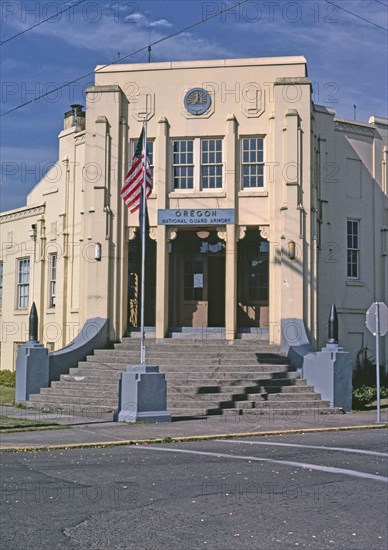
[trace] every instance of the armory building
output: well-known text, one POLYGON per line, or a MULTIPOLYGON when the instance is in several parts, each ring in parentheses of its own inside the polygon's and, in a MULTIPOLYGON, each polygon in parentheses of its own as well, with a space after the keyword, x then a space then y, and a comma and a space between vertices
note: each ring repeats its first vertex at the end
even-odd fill
MULTIPOLYGON (((231 341, 246 331, 259 337, 267 332, 271 343, 279 343, 292 320, 303 320, 311 342, 320 348, 326 341, 330 303, 335 302, 339 317, 341 344, 355 356, 365 346, 373 348, 373 338, 365 326, 365 311, 374 300, 388 302, 388 275, 387 120, 372 116, 367 124, 338 118, 333 110, 313 103, 305 58, 286 57, 119 65, 95 68, 95 85, 86 91, 86 112, 78 104, 65 114, 64 129, 60 132, 58 161, 28 195, 26 207, 1 213, 1 368, 14 368, 17 349, 28 337, 28 313, 33 301, 38 305, 40 341, 52 350, 62 348, 74 338, 88 318, 109 318, 111 339, 118 341, 127 330, 139 326, 140 240, 138 214, 130 214, 119 195, 145 116, 148 121, 148 153, 153 175, 153 192, 148 200, 149 222, 146 268, 147 286, 145 322, 161 340, 174 328, 192 327, 206 338, 212 334, 231 341)), ((384 346, 382 360, 387 362, 387 350, 384 346)))

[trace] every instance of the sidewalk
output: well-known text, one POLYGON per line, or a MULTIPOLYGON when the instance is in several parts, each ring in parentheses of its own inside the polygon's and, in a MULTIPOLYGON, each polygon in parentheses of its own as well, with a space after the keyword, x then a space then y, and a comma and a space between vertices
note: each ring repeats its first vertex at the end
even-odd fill
POLYGON ((141 423, 129 424, 112 422, 112 414, 92 414, 91 410, 88 415, 66 414, 47 414, 38 410, 28 410, 2 406, 1 415, 50 422, 69 426, 69 429, 5 433, 0 434, 0 450, 29 450, 58 446, 63 448, 74 446, 91 445, 144 443, 150 440, 170 438, 201 438, 231 435, 261 435, 279 433, 292 433, 298 431, 316 431, 361 428, 377 428, 388 427, 388 411, 384 410, 381 415, 382 424, 376 424, 376 412, 321 414, 305 412, 295 415, 286 410, 274 410, 264 413, 257 409, 253 409, 251 414, 240 415, 232 414, 209 417, 203 419, 176 421, 169 423, 141 423))

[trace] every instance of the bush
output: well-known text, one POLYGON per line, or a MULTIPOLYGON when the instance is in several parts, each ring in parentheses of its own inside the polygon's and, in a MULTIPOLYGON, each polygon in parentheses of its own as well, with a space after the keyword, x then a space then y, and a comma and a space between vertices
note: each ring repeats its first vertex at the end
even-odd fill
POLYGON ((376 388, 371 386, 364 385, 360 387, 353 389, 352 395, 353 399, 353 407, 362 408, 376 399, 377 394, 376 392, 376 388))
POLYGON ((9 387, 15 387, 16 383, 16 372, 15 372, 8 370, 0 370, 0 385, 1 385, 9 387))
MULTIPOLYGON (((377 390, 375 386, 370 386, 364 385, 358 388, 353 388, 352 397, 353 408, 364 408, 371 403, 377 399, 377 390)), ((380 398, 383 399, 388 398, 388 386, 380 386, 380 398)))
MULTIPOLYGON (((374 359, 368 356, 368 348, 361 348, 357 354, 357 361, 356 368, 353 374, 353 388, 361 388, 365 386, 374 387, 376 386, 376 365, 374 359)), ((381 388, 384 386, 388 386, 388 376, 385 372, 383 366, 380 366, 380 382, 381 388)))

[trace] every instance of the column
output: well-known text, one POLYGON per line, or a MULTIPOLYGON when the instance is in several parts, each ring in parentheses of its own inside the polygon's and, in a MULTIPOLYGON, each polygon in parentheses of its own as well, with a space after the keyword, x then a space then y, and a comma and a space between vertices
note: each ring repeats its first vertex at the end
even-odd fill
POLYGON ((233 113, 227 117, 226 125, 225 150, 225 174, 226 208, 233 208, 235 212, 235 224, 226 226, 226 247, 225 270, 225 335, 226 340, 234 340, 237 327, 237 256, 236 238, 237 208, 236 172, 235 174, 236 158, 237 121, 233 113))
MULTIPOLYGON (((168 245, 169 237, 169 231, 166 225, 158 225, 156 233, 157 246, 156 263, 156 339, 161 339, 165 338, 168 328, 168 304, 169 298, 168 294, 169 284, 169 249, 168 245)), ((155 180, 157 187, 157 209, 165 209, 167 204, 168 196, 168 151, 169 125, 166 117, 161 117, 159 121, 157 151, 157 156, 158 162, 155 180)))

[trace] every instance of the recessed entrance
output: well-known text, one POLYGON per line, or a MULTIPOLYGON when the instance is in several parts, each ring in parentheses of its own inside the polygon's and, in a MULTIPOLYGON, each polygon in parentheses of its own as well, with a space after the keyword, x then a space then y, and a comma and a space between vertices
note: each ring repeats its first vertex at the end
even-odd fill
MULTIPOLYGON (((141 239, 137 235, 134 241, 129 241, 128 246, 128 327, 140 327, 140 295, 141 273, 141 239)), ((147 238, 146 245, 146 281, 144 317, 146 326, 155 326, 156 300, 156 244, 154 240, 147 238)))
POLYGON ((246 231, 246 236, 238 244, 238 295, 237 318, 237 325, 242 328, 249 327, 268 327, 269 319, 269 242, 261 238, 257 229, 251 229, 246 231))
POLYGON ((171 243, 170 268, 170 326, 203 327, 223 327, 225 323, 225 243, 217 237, 216 231, 209 231, 207 236, 202 239, 198 237, 196 232, 190 231, 180 231, 176 240, 171 243))

